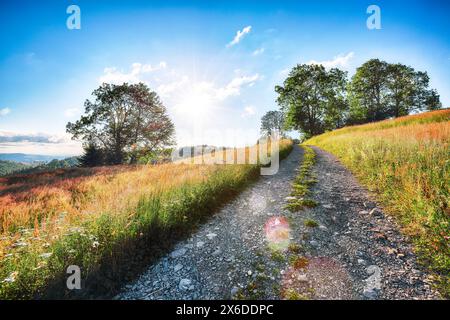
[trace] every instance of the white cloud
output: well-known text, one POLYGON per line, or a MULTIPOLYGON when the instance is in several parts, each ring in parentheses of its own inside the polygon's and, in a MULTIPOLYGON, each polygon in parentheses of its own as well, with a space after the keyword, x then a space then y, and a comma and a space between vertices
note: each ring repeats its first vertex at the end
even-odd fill
POLYGON ((243 76, 237 77, 233 79, 224 87, 218 88, 217 91, 217 95, 220 99, 224 99, 231 96, 236 96, 240 94, 240 91, 243 86, 252 86, 256 83, 255 82, 261 79, 261 77, 259 74, 255 74, 251 76, 243 76))
POLYGON ((179 78, 175 80, 169 81, 159 85, 156 89, 157 93, 162 97, 166 97, 166 98, 170 97, 172 93, 183 88, 184 87, 189 84, 189 77, 185 76, 179 76, 179 78))
POLYGON ((353 58, 354 54, 354 52, 350 52, 346 55, 342 54, 336 56, 331 60, 322 61, 318 61, 312 60, 307 63, 310 64, 320 64, 324 66, 324 67, 328 69, 338 67, 346 68, 348 65, 349 61, 353 58))
POLYGON ((99 79, 99 83, 108 83, 121 84, 126 82, 129 83, 137 83, 142 81, 141 77, 145 74, 164 69, 167 67, 167 62, 161 61, 158 65, 154 66, 150 64, 133 63, 131 66, 131 69, 129 73, 124 72, 120 71, 115 67, 109 67, 104 69, 104 73, 99 79))
POLYGON ((226 46, 229 47, 230 47, 235 45, 239 43, 243 38, 246 34, 250 33, 252 27, 251 26, 247 26, 241 30, 238 30, 235 36, 231 42, 226 46))
POLYGON ((76 107, 74 108, 69 108, 64 111, 64 114, 65 116, 70 118, 80 114, 81 113, 81 109, 76 107))
POLYGON ((4 116, 8 115, 11 111, 11 109, 7 108, 2 108, 4 109, 0 109, 0 116, 4 116))
POLYGON ((255 115, 256 112, 254 107, 252 106, 246 106, 241 114, 242 119, 243 118, 247 118, 252 116, 255 115))
POLYGON ((191 109, 198 105, 202 104, 206 108, 215 108, 222 102, 228 98, 240 95, 242 88, 252 86, 262 77, 258 73, 250 76, 242 76, 236 77, 223 86, 216 86, 214 82, 204 81, 192 81, 186 76, 181 79, 170 84, 166 84, 156 90, 160 93, 162 89, 166 97, 169 90, 176 93, 170 99, 176 109, 180 109, 176 106, 183 106, 183 108, 191 109), (192 106, 187 107, 188 103, 192 106))
POLYGON ((164 98, 174 98, 178 97, 182 98, 182 92, 196 92, 202 95, 206 95, 210 97, 209 100, 216 100, 214 101, 224 100, 230 97, 240 95, 241 89, 246 86, 252 86, 263 77, 258 74, 248 76, 236 76, 224 86, 217 86, 214 82, 204 81, 194 81, 187 76, 186 75, 180 76, 176 79, 162 84, 156 88, 156 92, 164 98))
POLYGON ((73 155, 78 155, 82 153, 81 143, 76 141, 71 140, 71 136, 65 133, 61 134, 36 133, 18 132, 12 132, 0 131, 0 153, 22 153, 33 154, 56 155, 62 155, 66 156, 73 155))
POLYGON ((65 142, 71 138, 66 135, 52 135, 44 133, 21 133, 4 131, 0 131, 0 143, 24 142, 48 143, 60 143, 65 142))
POLYGON ((263 53, 264 53, 265 49, 263 48, 258 48, 260 49, 255 49, 257 50, 253 51, 252 55, 255 56, 259 55, 263 53))

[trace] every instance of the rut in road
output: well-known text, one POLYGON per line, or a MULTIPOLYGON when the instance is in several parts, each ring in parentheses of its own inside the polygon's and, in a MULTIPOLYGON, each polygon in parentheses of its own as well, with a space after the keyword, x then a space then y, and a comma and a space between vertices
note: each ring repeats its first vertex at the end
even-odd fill
POLYGON ((315 147, 316 163, 313 170, 318 180, 312 189, 314 199, 319 205, 315 208, 292 212, 284 209, 291 192, 291 186, 301 162, 303 150, 296 145, 290 155, 281 162, 279 172, 272 176, 262 176, 259 180, 213 216, 188 239, 177 244, 173 251, 148 268, 137 280, 123 287, 116 299, 268 299, 293 298, 320 299, 430 299, 439 297, 430 287, 427 274, 421 271, 407 239, 399 233, 398 228, 391 218, 385 216, 351 174, 331 155, 315 147), (269 230, 275 225, 279 226, 275 239, 269 230), (305 226, 305 220, 318 222, 317 227, 305 226))

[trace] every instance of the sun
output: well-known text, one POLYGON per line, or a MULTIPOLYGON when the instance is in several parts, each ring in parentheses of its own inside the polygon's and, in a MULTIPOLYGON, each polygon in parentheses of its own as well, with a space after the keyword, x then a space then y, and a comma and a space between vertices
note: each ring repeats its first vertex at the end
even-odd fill
POLYGON ((193 125, 200 125, 206 122, 215 106, 213 95, 211 91, 213 88, 206 83, 194 83, 189 86, 179 94, 177 98, 178 102, 175 106, 175 111, 181 116, 183 120, 193 125))

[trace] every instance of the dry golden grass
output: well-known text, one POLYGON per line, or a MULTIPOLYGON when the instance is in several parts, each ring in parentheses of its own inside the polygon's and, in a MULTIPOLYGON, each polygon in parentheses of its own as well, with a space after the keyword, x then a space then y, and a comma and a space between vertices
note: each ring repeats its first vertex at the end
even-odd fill
MULTIPOLYGON (((189 228, 237 193, 259 174, 259 164, 224 165, 216 164, 207 165, 173 163, 156 165, 100 167, 93 169, 81 168, 29 175, 0 178, 0 298, 26 298, 39 292, 69 264, 77 264, 87 270, 94 268, 107 256, 114 260, 122 243, 127 243, 146 233, 168 233, 175 228, 189 228)), ((285 140, 280 142, 280 152, 285 155, 292 149, 292 142, 285 140)))
POLYGON ((104 212, 114 215, 123 214, 135 207, 141 197, 151 197, 164 192, 178 185, 201 182, 217 170, 218 166, 182 165, 163 164, 155 166, 147 165, 140 167, 119 166, 115 168, 87 169, 74 169, 82 175, 87 171, 93 171, 93 175, 85 175, 81 177, 67 177, 63 174, 49 173, 28 177, 24 177, 17 182, 15 177, 2 179, 2 184, 0 200, 0 220, 2 234, 9 234, 8 240, 0 241, 0 258, 8 252, 7 248, 19 237, 25 229, 46 241, 59 236, 75 223, 94 217, 104 212))

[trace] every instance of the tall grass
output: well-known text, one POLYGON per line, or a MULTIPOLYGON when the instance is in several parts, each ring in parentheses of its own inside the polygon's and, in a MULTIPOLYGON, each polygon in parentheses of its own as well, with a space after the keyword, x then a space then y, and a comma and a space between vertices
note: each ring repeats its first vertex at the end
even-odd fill
MULTIPOLYGON (((154 166, 122 166, 93 169, 74 169, 0 179, 0 299, 22 299, 51 295, 50 287, 58 292, 58 297, 65 293, 65 270, 70 265, 80 266, 84 281, 96 281, 94 275, 101 269, 114 278, 126 262, 140 249, 139 244, 156 249, 166 241, 171 241, 180 233, 192 230, 196 224, 213 212, 259 176, 259 165, 217 165, 165 164, 154 166)), ((284 140, 279 143, 282 158, 292 150, 292 141, 284 140)))
POLYGON ((373 191, 389 213, 396 217, 407 234, 412 237, 422 262, 437 275, 439 287, 444 296, 450 297, 450 213, 449 196, 450 166, 449 150, 450 132, 450 110, 448 109, 363 125, 343 128, 308 139, 305 144, 315 145, 336 155, 360 180, 369 190, 373 191))

